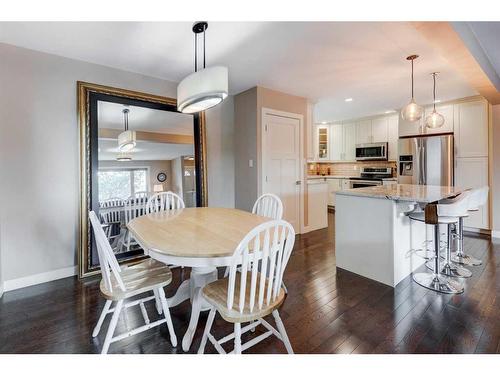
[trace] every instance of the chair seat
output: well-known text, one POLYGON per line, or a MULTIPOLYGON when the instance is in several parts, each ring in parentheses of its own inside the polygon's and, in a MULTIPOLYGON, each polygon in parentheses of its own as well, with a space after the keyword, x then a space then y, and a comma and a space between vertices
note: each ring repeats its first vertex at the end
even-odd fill
POLYGON ((165 264, 152 259, 147 259, 128 267, 123 267, 120 275, 127 291, 122 291, 113 274, 111 277, 112 291, 108 290, 105 285, 104 280, 101 280, 100 287, 101 292, 106 299, 115 301, 129 298, 142 293, 165 286, 171 283, 172 279, 172 274, 170 268, 165 264))
MULTIPOLYGON (((438 219, 439 224, 449 224, 456 223, 460 220, 458 216, 454 217, 448 216, 439 216, 438 219)), ((423 212, 411 212, 413 213, 409 214, 410 219, 420 221, 425 223, 425 213, 423 212)))
MULTIPOLYGON (((266 305, 267 292, 264 296, 264 304, 260 310, 258 306, 258 291, 260 283, 257 284, 257 289, 253 311, 250 311, 249 301, 250 297, 251 273, 247 273, 247 283, 245 301, 245 305, 242 313, 239 312, 239 307, 240 279, 239 275, 236 277, 233 307, 230 311, 227 306, 229 278, 220 279, 205 286, 202 291, 205 299, 216 308, 224 320, 233 323, 242 323, 252 321, 270 314, 276 309, 280 307, 285 298, 285 291, 281 286, 278 295, 275 301, 271 301, 269 305, 266 305)), ((260 280, 261 275, 259 272, 256 280, 260 280)), ((264 290, 267 290, 268 282, 266 278, 266 284, 264 290)))

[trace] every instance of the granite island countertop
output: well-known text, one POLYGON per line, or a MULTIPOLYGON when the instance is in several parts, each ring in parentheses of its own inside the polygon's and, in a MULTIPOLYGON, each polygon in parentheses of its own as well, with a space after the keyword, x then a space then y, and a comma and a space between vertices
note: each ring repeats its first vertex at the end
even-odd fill
POLYGON ((429 203, 454 196, 460 194, 464 189, 451 186, 414 185, 406 184, 394 184, 390 185, 384 185, 360 188, 340 190, 335 193, 338 195, 346 195, 362 197, 367 197, 381 199, 388 199, 398 201, 425 203, 429 203))

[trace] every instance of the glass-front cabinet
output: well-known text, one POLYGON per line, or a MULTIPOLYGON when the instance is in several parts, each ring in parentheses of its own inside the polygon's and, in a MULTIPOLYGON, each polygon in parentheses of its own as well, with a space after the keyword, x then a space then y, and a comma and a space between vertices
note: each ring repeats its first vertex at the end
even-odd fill
POLYGON ((328 125, 317 125, 315 130, 316 148, 316 153, 315 158, 318 160, 329 160, 329 136, 330 130, 328 125))

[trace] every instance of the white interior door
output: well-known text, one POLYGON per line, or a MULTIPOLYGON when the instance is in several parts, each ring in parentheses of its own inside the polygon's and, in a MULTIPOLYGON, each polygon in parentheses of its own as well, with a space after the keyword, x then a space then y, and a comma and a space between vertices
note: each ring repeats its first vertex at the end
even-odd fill
POLYGON ((300 185, 301 181, 300 172, 300 119, 280 116, 266 113, 263 118, 264 122, 262 144, 262 162, 263 174, 262 193, 273 193, 279 196, 283 203, 284 209, 284 219, 292 224, 296 232, 300 233, 300 185))

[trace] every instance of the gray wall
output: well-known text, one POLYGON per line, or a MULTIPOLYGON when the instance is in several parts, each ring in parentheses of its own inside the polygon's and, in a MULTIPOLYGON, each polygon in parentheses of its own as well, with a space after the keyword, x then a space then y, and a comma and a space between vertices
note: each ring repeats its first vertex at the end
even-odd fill
MULTIPOLYGON (((0 183, 1 273, 4 281, 73 266, 77 264, 78 213, 79 189, 78 185, 79 173, 76 80, 85 81, 172 97, 176 96, 176 83, 98 65, 19 48, 0 43, 0 183)), ((232 100, 207 112, 207 144, 209 183, 209 205, 234 207, 234 171, 232 131, 233 123, 232 100)))
POLYGON ((257 141, 257 128, 258 124, 257 113, 257 88, 255 87, 235 96, 235 102, 234 106, 235 110, 234 122, 235 134, 235 175, 236 179, 235 186, 235 204, 238 209, 251 210, 258 194, 257 141), (253 167, 249 167, 249 160, 253 160, 253 167))

